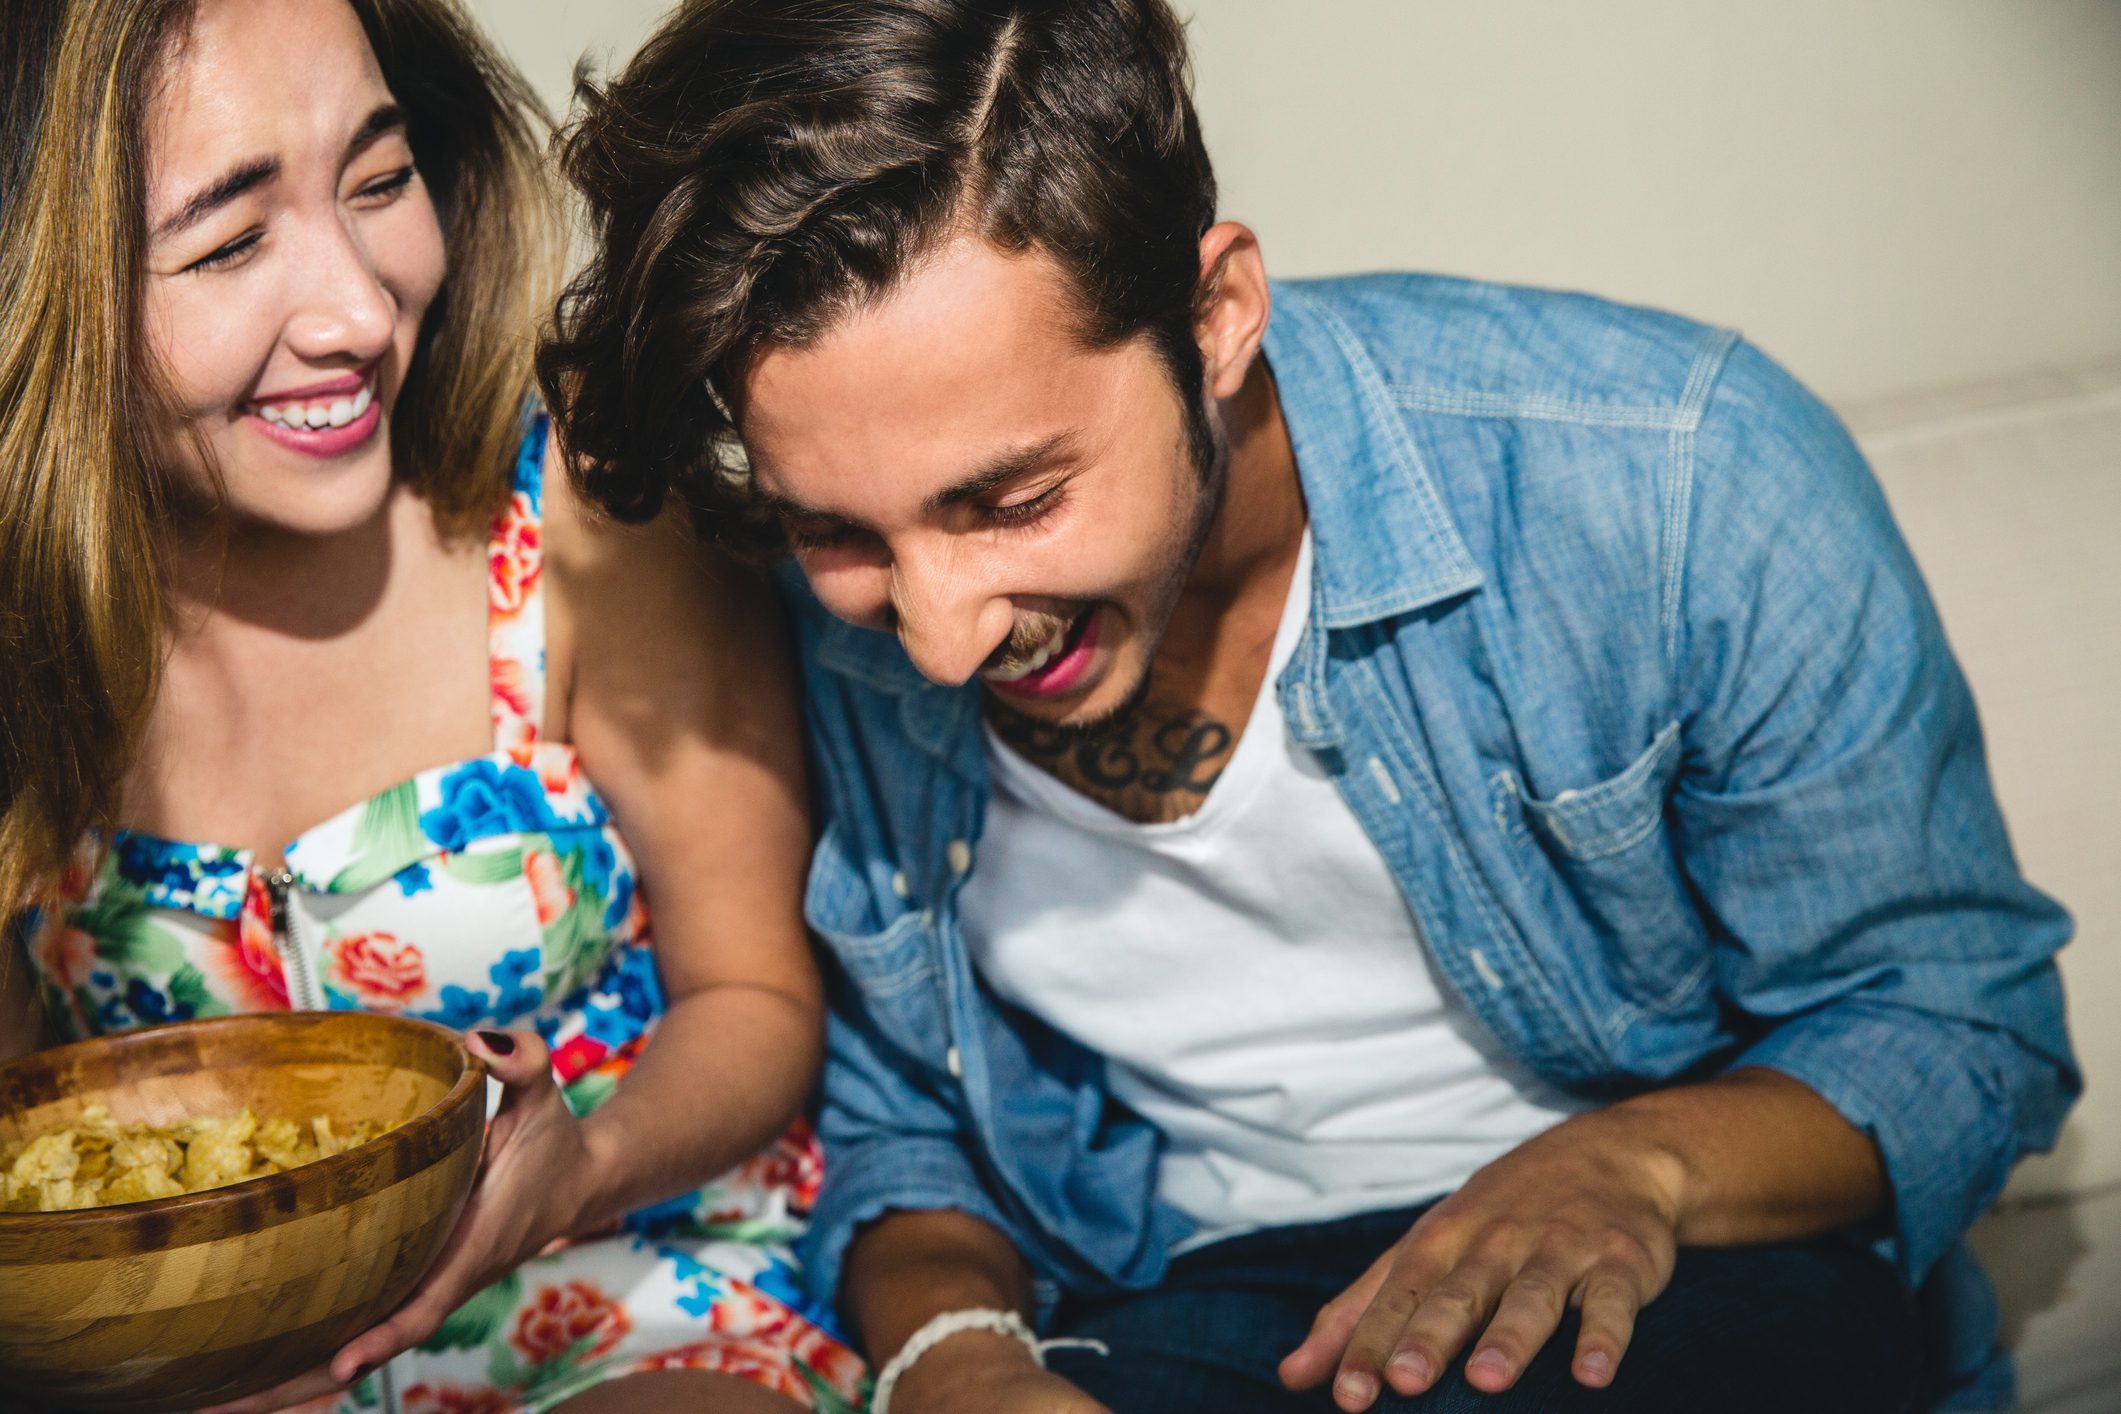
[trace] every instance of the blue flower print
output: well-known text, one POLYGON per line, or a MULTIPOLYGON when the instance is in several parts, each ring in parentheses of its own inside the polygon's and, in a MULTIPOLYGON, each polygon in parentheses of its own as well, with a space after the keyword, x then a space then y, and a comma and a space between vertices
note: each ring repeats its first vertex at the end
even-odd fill
POLYGON ((645 947, 629 947, 622 950, 618 958, 618 967, 610 985, 617 995, 625 1014, 638 1020, 646 1020, 659 1015, 664 1008, 664 1001, 652 953, 645 947))
POLYGON ((519 447, 514 473, 512 490, 527 495, 532 516, 542 516, 543 463, 549 432, 549 417, 543 412, 532 413, 528 430, 519 447))
POLYGON ((239 915, 248 880, 245 861, 232 851, 202 847, 141 834, 122 833, 116 837, 115 860, 119 876, 144 891, 152 904, 201 912, 214 917, 233 918, 239 915))
POLYGON ((432 878, 426 863, 415 863, 400 871, 395 877, 402 896, 408 898, 423 892, 431 891, 433 887, 432 878))
POLYGON ((521 766, 479 759, 449 772, 442 780, 442 803, 420 816, 420 827, 434 843, 449 851, 458 851, 474 839, 547 828, 557 823, 537 773, 521 766))
MULTIPOLYGON (((614 896, 614 874, 617 862, 609 836, 599 828, 568 828, 555 831, 550 836, 554 851, 562 860, 575 862, 579 870, 580 886, 596 896, 610 898, 614 896)), ((612 911, 606 907, 607 928, 614 926, 608 922, 612 911)), ((627 896, 630 907, 630 877, 627 896)))
POLYGON ((193 1008, 187 1004, 173 1004, 170 999, 142 979, 134 978, 128 987, 125 996, 125 1004, 141 1024, 150 1025, 189 1019, 193 1016, 193 1008))

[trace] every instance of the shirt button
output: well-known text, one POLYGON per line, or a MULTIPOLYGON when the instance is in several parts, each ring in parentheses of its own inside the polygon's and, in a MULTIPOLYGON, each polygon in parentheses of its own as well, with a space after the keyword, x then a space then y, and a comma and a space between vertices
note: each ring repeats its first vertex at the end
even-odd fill
POLYGON ((968 872, 971 866, 971 851, 967 842, 961 839, 951 840, 946 849, 946 855, 952 871, 960 875, 968 872))
POLYGON ((911 891, 908 876, 902 871, 897 871, 892 875, 891 886, 896 896, 902 899, 909 898, 911 891))
POLYGON ((963 1063, 960 1049, 953 1045, 948 1050, 946 1056, 946 1067, 953 1078, 962 1078, 963 1072, 963 1063))

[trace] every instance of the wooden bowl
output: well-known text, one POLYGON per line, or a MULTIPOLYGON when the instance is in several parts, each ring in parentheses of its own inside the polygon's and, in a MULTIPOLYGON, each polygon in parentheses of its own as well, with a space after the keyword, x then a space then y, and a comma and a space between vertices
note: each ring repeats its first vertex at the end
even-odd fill
POLYGON ((190 1117, 234 1115, 247 1105, 262 1118, 326 1116, 341 1130, 364 1119, 397 1125, 373 1141, 312 1164, 201 1193, 82 1211, 0 1216, 0 1399, 103 1412, 188 1409, 257 1392, 319 1364, 398 1305, 434 1261, 457 1218, 477 1169, 485 1116, 485 1070, 453 1031, 431 1024, 359 1013, 295 1013, 182 1022, 52 1049, 0 1066, 0 1140, 28 1137, 73 1123, 88 1104, 103 1103, 115 1121, 168 1125, 190 1117))

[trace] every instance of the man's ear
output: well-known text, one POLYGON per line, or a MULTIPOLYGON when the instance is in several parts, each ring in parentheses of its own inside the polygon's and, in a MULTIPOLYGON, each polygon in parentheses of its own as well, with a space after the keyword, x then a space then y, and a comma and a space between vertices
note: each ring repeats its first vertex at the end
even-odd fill
POLYGON ((1271 310, 1271 293, 1257 236, 1245 224, 1227 221, 1214 225, 1200 240, 1201 281, 1194 329, 1203 355, 1205 381, 1210 396, 1219 400, 1234 396, 1241 387, 1262 342, 1271 310))

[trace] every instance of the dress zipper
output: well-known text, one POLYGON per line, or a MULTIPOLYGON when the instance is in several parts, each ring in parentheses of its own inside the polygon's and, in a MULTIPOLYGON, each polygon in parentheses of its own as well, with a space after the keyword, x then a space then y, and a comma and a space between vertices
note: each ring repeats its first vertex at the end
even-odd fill
POLYGON ((274 871, 261 871, 261 879, 267 890, 270 903, 272 931, 289 983, 290 1004, 296 1009, 324 1010, 323 998, 317 996, 309 968, 309 957, 298 938, 290 895, 297 878, 290 870, 284 868, 274 871))

